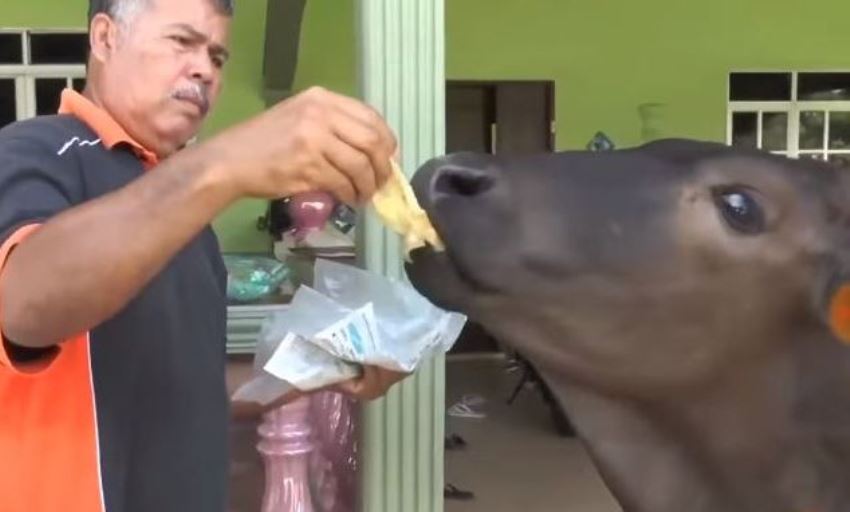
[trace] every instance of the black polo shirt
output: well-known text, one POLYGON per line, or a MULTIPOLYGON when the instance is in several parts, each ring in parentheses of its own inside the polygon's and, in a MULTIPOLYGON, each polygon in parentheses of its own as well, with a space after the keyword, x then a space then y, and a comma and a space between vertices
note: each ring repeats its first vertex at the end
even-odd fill
MULTIPOLYGON (((125 308, 107 322, 62 343, 55 358, 30 361, 29 352, 4 342, 0 351, 0 512, 221 512, 225 510, 228 460, 227 446, 228 402, 225 384, 226 302, 226 274, 215 235, 208 226, 191 241, 125 308)), ((61 114, 19 122, 0 130, 0 269, 11 248, 55 214, 117 190, 147 172, 156 172, 156 157, 131 139, 114 120, 76 92, 63 92, 61 114)))

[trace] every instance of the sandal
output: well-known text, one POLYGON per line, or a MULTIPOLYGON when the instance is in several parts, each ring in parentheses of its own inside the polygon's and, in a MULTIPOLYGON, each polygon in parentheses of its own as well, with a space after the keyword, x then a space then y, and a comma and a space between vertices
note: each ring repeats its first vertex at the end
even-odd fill
POLYGON ((474 418, 481 419, 486 417, 486 414, 475 409, 474 406, 482 406, 486 403, 486 399, 483 396, 474 394, 467 394, 463 396, 461 400, 450 407, 447 412, 450 416, 466 418, 474 418))
POLYGON ((462 449, 466 448, 467 444, 463 438, 456 434, 452 434, 445 437, 445 449, 450 450, 458 449, 462 449))
POLYGON ((466 501, 474 499, 475 496, 473 492, 469 491, 462 490, 457 488, 451 484, 446 484, 444 488, 444 499, 453 499, 466 501))
POLYGON ((459 403, 449 408, 448 413, 451 416, 455 417, 468 418, 472 418, 481 419, 486 417, 485 414, 475 410, 467 404, 459 403))

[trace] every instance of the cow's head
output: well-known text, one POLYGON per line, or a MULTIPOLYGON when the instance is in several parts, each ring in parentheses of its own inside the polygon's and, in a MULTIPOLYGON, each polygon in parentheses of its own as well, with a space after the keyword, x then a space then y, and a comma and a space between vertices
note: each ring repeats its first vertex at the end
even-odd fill
POLYGON ((763 356, 802 331, 820 330, 833 336, 846 334, 840 307, 832 309, 834 329, 830 329, 830 307, 848 302, 839 291, 850 275, 844 272, 850 265, 850 199, 845 175, 824 163, 738 150, 717 144, 672 140, 616 152, 571 152, 508 158, 474 154, 455 154, 427 162, 413 179, 416 193, 447 246, 446 252, 418 251, 407 271, 414 285, 435 303, 467 313, 506 343, 516 346, 542 367, 588 385, 631 394, 691 389, 731 368, 763 356))

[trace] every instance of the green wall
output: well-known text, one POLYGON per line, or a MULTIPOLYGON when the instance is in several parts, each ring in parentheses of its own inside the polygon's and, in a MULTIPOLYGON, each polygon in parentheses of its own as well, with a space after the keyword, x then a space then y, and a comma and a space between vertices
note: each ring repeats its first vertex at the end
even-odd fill
POLYGON ((302 27, 298 66, 296 70, 294 86, 295 91, 306 89, 313 85, 320 85, 342 94, 357 95, 356 44, 354 13, 355 0, 307 0, 302 27))
MULTIPOLYGON (((725 140, 726 78, 731 69, 850 69, 850 34, 845 20, 850 19, 850 2, 823 0, 778 4, 772 0, 719 0, 692 2, 673 0, 616 1, 554 0, 446 0, 447 72, 448 79, 544 79, 556 81, 557 148, 564 149, 583 147, 597 130, 605 130, 621 148, 662 136, 681 136, 714 140, 725 140), (651 126, 644 127, 638 110, 644 104, 657 104, 651 126)), ((299 88, 318 83, 346 93, 356 93, 352 0, 310 0, 307 8, 297 79, 299 88)))
POLYGON ((24 1, 4 0, 0 5, 0 28, 85 28, 88 4, 87 0, 28 0, 24 1))
MULTIPOLYGON (((227 64, 224 89, 220 100, 201 134, 201 138, 214 133, 259 111, 264 107, 261 94, 263 43, 265 24, 266 2, 261 0, 238 1, 237 12, 232 29, 231 49, 234 58, 227 64)), ((86 25, 87 0, 0 0, 0 27, 15 28, 82 28, 86 25)), ((258 201, 242 201, 220 216, 214 224, 225 250, 256 251, 268 250, 270 243, 268 237, 254 229, 256 217, 262 214, 265 203, 258 201)))
POLYGON ((850 3, 831 0, 811 0, 807 2, 777 2, 773 0, 715 0, 698 2, 675 0, 612 1, 546 0, 447 0, 447 76, 452 79, 551 79, 556 81, 557 146, 561 149, 583 147, 597 130, 605 130, 620 147, 638 144, 644 140, 638 107, 646 103, 662 103, 659 136, 680 136, 725 141, 726 78, 729 70, 776 68, 783 69, 850 68, 850 35, 846 21, 850 16, 850 3))

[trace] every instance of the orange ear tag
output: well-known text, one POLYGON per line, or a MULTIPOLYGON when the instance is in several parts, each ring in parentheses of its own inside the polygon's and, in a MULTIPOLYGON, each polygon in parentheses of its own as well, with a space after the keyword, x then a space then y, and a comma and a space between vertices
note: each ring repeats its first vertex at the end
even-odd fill
POLYGON ((844 284, 834 293, 830 301, 829 312, 829 324, 835 336, 844 343, 850 344, 850 284, 844 284))

